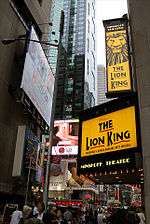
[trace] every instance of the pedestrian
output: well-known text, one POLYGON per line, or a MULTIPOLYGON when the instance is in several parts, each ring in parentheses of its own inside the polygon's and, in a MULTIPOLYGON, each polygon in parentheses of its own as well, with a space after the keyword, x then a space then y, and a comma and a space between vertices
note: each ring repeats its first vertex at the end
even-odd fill
POLYGON ((20 220, 22 217, 22 210, 23 208, 22 207, 24 206, 20 205, 19 205, 17 209, 15 209, 17 210, 13 212, 11 218, 10 224, 18 224, 20 220))
POLYGON ((104 224, 104 221, 105 217, 103 213, 102 214, 102 210, 99 210, 97 216, 97 223, 100 224, 104 224))
POLYGON ((37 215, 37 219, 41 220, 42 221, 44 217, 43 217, 45 209, 45 205, 44 202, 38 202, 37 207, 37 213, 38 211, 37 215))
POLYGON ((81 221, 81 224, 86 224, 86 215, 84 211, 82 211, 81 218, 80 217, 81 221))
POLYGON ((111 216, 107 218, 107 223, 114 224, 129 224, 128 219, 128 214, 126 210, 122 209, 117 209, 119 210, 114 211, 111 216))
POLYGON ((68 221, 64 220, 62 212, 60 209, 58 209, 56 214, 57 216, 57 220, 58 224, 67 224, 67 222, 68 221))
POLYGON ((70 208, 69 206, 68 208, 64 213, 64 217, 65 221, 69 222, 67 223, 72 222, 72 214, 69 208, 70 208))
POLYGON ((45 206, 44 202, 41 201, 37 203, 37 212, 38 212, 36 216, 35 217, 40 220, 45 224, 49 224, 53 222, 51 221, 55 222, 53 221, 56 220, 56 214, 53 210, 53 208, 49 210, 45 211, 45 206))
POLYGON ((142 208, 138 208, 137 213, 137 214, 140 219, 140 224, 145 224, 145 216, 143 211, 142 208))
POLYGON ((20 219, 19 224, 24 224, 28 218, 29 219, 31 216, 32 218, 32 208, 26 205, 24 205, 23 208, 22 214, 22 218, 20 219))
POLYGON ((128 223, 131 224, 140 224, 140 219, 138 215, 137 215, 135 211, 129 211, 128 214, 128 223))

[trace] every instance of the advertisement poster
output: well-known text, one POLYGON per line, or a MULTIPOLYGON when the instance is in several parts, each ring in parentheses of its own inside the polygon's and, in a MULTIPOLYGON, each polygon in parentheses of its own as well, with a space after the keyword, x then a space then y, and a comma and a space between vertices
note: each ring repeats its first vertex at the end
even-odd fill
POLYGON ((135 111, 135 106, 131 106, 114 112, 84 121, 83 120, 82 126, 82 130, 81 151, 81 157, 91 156, 99 154, 112 152, 115 151, 120 151, 126 149, 136 148, 137 146, 136 124, 135 111))
POLYGON ((53 136, 53 140, 52 155, 77 155, 78 153, 78 138, 79 124, 79 120, 59 120, 54 122, 53 136))
POLYGON ((131 91, 131 79, 130 68, 129 53, 129 49, 127 29, 127 20, 123 19, 114 20, 108 20, 104 21, 105 30, 106 50, 106 63, 107 79, 107 83, 108 93, 115 92, 131 91))
MULTIPOLYGON (((52 102, 54 85, 54 77, 51 70, 44 52, 40 43, 39 43, 31 41, 30 40, 28 50, 26 54, 26 57, 24 67, 22 80, 21 84, 21 88, 22 88, 43 118, 49 127, 50 123, 51 115, 52 102)), ((39 41, 39 40, 32 26, 30 39, 32 40, 39 41)))
POLYGON ((42 183, 42 179, 44 168, 44 162, 45 148, 44 144, 39 144, 37 155, 36 166, 36 181, 40 183, 42 183))
POLYGON ((67 182, 67 174, 68 176, 67 169, 67 162, 64 160, 60 160, 57 162, 55 161, 57 160, 53 161, 52 161, 51 165, 50 174, 49 191, 53 191, 51 190, 57 191, 64 190, 66 188, 67 182))
POLYGON ((28 128, 26 129, 25 138, 25 142, 24 159, 25 167, 27 168, 31 167, 29 168, 34 169, 36 170, 37 158, 37 156, 39 148, 40 141, 38 137, 28 128))

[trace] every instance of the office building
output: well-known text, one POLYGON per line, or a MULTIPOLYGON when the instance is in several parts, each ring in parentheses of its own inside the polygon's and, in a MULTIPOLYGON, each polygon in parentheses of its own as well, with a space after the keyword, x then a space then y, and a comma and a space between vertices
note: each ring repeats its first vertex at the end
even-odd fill
MULTIPOLYGON (((38 109, 41 104, 35 106, 35 102, 30 94, 25 94, 25 92, 21 86, 22 78, 28 71, 28 77, 31 77, 34 71, 35 76, 39 72, 41 75, 41 65, 43 62, 43 73, 46 74, 45 65, 48 66, 45 56, 40 43, 36 43, 40 40, 48 40, 48 36, 42 35, 48 32, 50 19, 51 0, 37 0, 33 1, 27 0, 23 1, 17 0, 6 0, 4 1, 0 1, 0 13, 1 17, 0 24, 0 35, 1 39, 10 39, 10 41, 6 41, 0 42, 0 106, 0 143, 0 207, 2 208, 5 203, 15 203, 24 201, 27 184, 26 174, 28 173, 28 168, 24 173, 23 169, 26 168, 21 164, 20 155, 24 160, 23 156, 26 152, 24 148, 24 138, 23 131, 25 134, 25 127, 31 130, 33 139, 35 140, 34 136, 39 139, 44 131, 45 122, 38 109), (36 42, 26 41, 32 37, 36 42), (31 37, 28 36, 31 29, 32 24, 32 28, 31 37), (30 59, 30 63, 26 63, 26 59, 30 59), (33 51, 31 53, 31 47, 35 47, 33 51), (30 69, 26 67, 30 65, 30 69), (20 163, 20 167, 16 165, 20 163), (41 59, 40 63, 37 62, 41 59), (16 157, 16 163, 14 163, 16 157)), ((40 96, 42 89, 40 85, 35 92, 40 96)), ((31 89, 31 93, 34 88, 34 84, 31 89)), ((29 81, 28 86, 32 84, 29 81)))
MULTIPOLYGON (((63 4, 64 0, 53 0, 52 3, 51 12, 50 17, 52 25, 49 29, 49 33, 48 38, 50 42, 51 43, 56 45, 59 40, 60 36, 60 28, 61 16, 63 9, 63 4)), ((46 48, 47 49, 46 52, 48 59, 50 65, 53 73, 54 74, 56 73, 57 59, 58 52, 58 48, 56 47, 51 46, 46 48)))
POLYGON ((64 14, 64 31, 60 43, 58 70, 58 88, 56 104, 55 117, 57 119, 65 119, 76 118, 81 110, 91 107, 95 105, 97 96, 96 93, 97 89, 96 82, 96 46, 95 19, 95 0, 68 0, 64 2, 63 8, 64 14))
POLYGON ((149 148, 150 144, 150 139, 149 135, 150 131, 150 74, 150 68, 149 64, 150 58, 150 50, 149 52, 150 44, 150 37, 149 39, 150 27, 149 25, 150 21, 150 13, 149 15, 150 7, 150 1, 144 1, 144 5, 142 1, 128 0, 129 18, 131 34, 133 48, 132 50, 132 54, 134 61, 134 76, 136 73, 136 77, 134 77, 136 80, 138 96, 139 96, 140 123, 141 129, 142 146, 143 152, 143 157, 144 177, 145 178, 141 177, 141 183, 145 182, 144 183, 144 198, 146 217, 146 224, 150 223, 150 190, 149 192, 150 186, 150 152, 149 148))
POLYGON ((106 80, 105 67, 104 65, 98 65, 97 68, 97 105, 99 105, 103 103, 107 102, 111 99, 107 99, 105 94, 107 91, 107 84, 106 80))

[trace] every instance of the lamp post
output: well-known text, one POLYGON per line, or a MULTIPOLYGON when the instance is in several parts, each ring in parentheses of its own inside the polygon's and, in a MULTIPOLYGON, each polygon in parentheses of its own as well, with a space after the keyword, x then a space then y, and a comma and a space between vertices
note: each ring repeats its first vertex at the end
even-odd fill
MULTIPOLYGON (((47 208, 48 200, 48 191, 49 191, 48 189, 50 180, 50 176, 49 174, 50 172, 51 158, 52 145, 53 135, 54 118, 55 110, 56 101, 57 91, 57 84, 58 76, 57 78, 58 70, 58 65, 56 68, 56 72, 54 85, 53 98, 52 104, 51 119, 50 125, 49 138, 48 152, 48 156, 47 160, 46 169, 45 182, 44 186, 43 199, 46 206, 47 208)), ((58 52, 57 63, 59 59, 59 48, 60 44, 58 44, 58 52)))

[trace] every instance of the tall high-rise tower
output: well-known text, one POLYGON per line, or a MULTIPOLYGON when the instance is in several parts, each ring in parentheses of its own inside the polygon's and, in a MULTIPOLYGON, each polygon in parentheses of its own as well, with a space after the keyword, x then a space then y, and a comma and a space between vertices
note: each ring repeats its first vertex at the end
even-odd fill
POLYGON ((98 65, 97 68, 97 105, 99 105, 106 102, 110 101, 110 99, 107 99, 105 94, 107 91, 107 86, 105 73, 105 69, 104 65, 98 65))
POLYGON ((55 119, 67 119, 74 118, 78 117, 78 113, 84 108, 88 108, 95 105, 96 97, 96 55, 95 46, 96 42, 95 25, 95 0, 65 0, 63 7, 65 19, 64 20, 64 32, 60 41, 60 45, 58 65, 58 90, 57 95, 56 106, 55 119))
MULTIPOLYGON (((50 17, 52 24, 52 25, 49 30, 49 35, 48 33, 50 43, 52 44, 56 44, 56 41, 59 41, 60 35, 60 31, 61 15, 63 8, 63 1, 65 0, 52 0, 52 5, 50 17)), ((53 46, 47 46, 46 55, 47 53, 48 60, 52 70, 53 74, 57 73, 56 72, 57 60, 58 51, 58 48, 53 46)))

